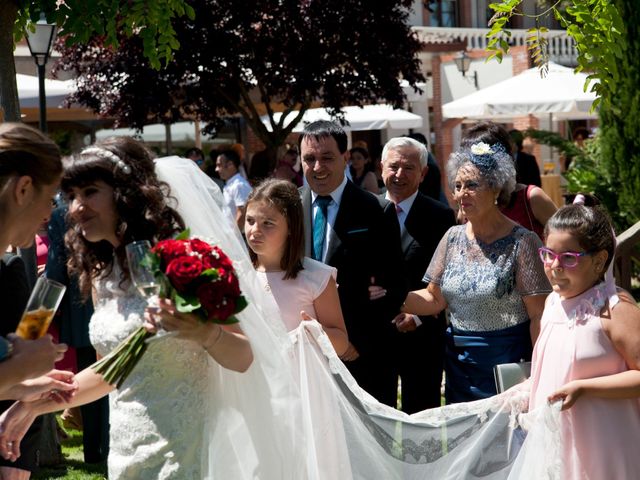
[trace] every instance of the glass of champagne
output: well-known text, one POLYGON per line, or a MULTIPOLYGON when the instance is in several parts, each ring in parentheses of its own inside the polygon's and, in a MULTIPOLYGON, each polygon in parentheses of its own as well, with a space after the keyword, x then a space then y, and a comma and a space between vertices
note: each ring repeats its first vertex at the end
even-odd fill
MULTIPOLYGON (((130 271, 131 281, 137 289, 141 296, 145 298, 149 307, 157 307, 159 303, 159 296, 162 286, 145 260, 150 251, 151 247, 150 241, 145 240, 132 242, 126 246, 126 253, 130 271)), ((167 332, 158 324, 158 329, 155 336, 148 339, 147 344, 151 341, 169 336, 173 336, 176 334, 167 332)))
POLYGON ((137 289, 141 296, 145 298, 150 306, 157 306, 158 302, 158 296, 161 289, 161 285, 155 277, 153 271, 150 269, 145 260, 150 251, 151 247, 149 240, 136 241, 126 245, 126 251, 130 272, 132 282, 137 289))
POLYGON ((48 278, 42 276, 37 279, 36 284, 31 294, 24 312, 16 330, 16 334, 20 337, 24 339, 34 340, 40 338, 46 334, 53 318, 66 290, 66 286, 48 278))

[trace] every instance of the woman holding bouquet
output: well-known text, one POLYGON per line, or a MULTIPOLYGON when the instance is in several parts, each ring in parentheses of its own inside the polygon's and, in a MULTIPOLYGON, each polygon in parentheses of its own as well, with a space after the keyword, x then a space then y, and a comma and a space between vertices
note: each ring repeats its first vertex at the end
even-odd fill
MULTIPOLYGON (((219 381, 226 380, 219 366, 238 372, 246 371, 252 363, 252 348, 238 327, 201 322, 194 314, 179 313, 170 301, 162 300, 158 311, 147 312, 146 316, 161 322, 164 328, 178 333, 151 342, 146 352, 117 391, 90 367, 77 375, 78 391, 67 407, 82 405, 110 393, 111 422, 109 463, 109 479, 195 479, 210 478, 212 459, 206 454, 222 435, 212 425, 211 411, 222 410, 229 398, 221 398, 219 381)), ((83 294, 93 296, 95 311, 90 324, 90 337, 99 355, 106 355, 143 324, 147 304, 131 284, 124 246, 133 241, 148 240, 153 243, 172 236, 185 228, 181 215, 168 204, 170 191, 156 176, 153 159, 141 144, 129 138, 111 138, 65 160, 62 187, 68 198, 70 219, 73 226, 67 233, 66 242, 70 250, 69 268, 78 275, 83 294)), ((13 430, 4 435, 15 435, 15 447, 8 455, 14 459, 19 453, 17 446, 22 432, 38 415, 58 410, 60 406, 49 400, 27 403, 16 402, 10 412, 13 430)), ((225 472, 234 471, 235 466, 227 465, 225 472)), ((233 463, 233 456, 229 454, 225 462, 233 463)), ((229 245, 230 252, 241 246, 229 245)))

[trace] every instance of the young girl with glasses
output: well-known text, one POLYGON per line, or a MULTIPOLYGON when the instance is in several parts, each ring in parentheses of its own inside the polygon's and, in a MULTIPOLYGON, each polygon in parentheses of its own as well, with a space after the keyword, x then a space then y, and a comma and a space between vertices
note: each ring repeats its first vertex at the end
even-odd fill
POLYGON ((615 238, 608 215, 599 206, 585 206, 594 203, 594 199, 579 195, 573 205, 563 207, 552 216, 545 228, 546 246, 539 250, 545 271, 553 289, 547 300, 541 322, 541 332, 534 349, 531 378, 530 411, 547 402, 562 401, 561 423, 563 479, 583 479, 636 478, 640 467, 634 440, 640 430, 640 310, 627 292, 617 291, 612 274, 612 264, 615 248, 615 238))

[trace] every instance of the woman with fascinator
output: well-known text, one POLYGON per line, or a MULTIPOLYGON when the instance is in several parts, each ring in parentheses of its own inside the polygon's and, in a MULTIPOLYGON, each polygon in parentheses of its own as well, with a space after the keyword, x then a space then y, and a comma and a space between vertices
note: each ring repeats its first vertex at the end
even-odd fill
POLYGON ((513 162, 500 143, 492 145, 480 142, 452 154, 447 165, 447 176, 453 196, 468 223, 452 227, 441 240, 424 277, 427 288, 408 293, 402 312, 423 315, 434 315, 448 307, 450 313, 445 362, 446 381, 445 396, 448 404, 486 398, 496 393, 493 372, 494 365, 530 359, 532 347, 538 334, 545 298, 551 289, 537 257, 537 250, 542 244, 536 234, 523 228, 502 214, 499 207, 508 202, 516 183, 513 162))

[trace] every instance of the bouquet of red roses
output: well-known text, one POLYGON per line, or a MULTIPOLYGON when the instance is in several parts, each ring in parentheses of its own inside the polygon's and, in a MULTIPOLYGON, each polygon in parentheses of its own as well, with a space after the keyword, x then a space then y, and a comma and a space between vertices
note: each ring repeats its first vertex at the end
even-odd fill
MULTIPOLYGON (((189 231, 187 230, 174 239, 160 241, 150 251, 141 264, 151 272, 160 286, 160 297, 170 298, 179 312, 196 314, 201 321, 223 324, 238 323, 235 314, 246 308, 247 302, 240 290, 238 278, 231 261, 224 252, 217 247, 195 238, 188 239, 189 231)), ((91 367, 109 383, 120 387, 147 348, 147 339, 155 334, 147 331, 144 327, 140 327, 108 355, 91 367)))

